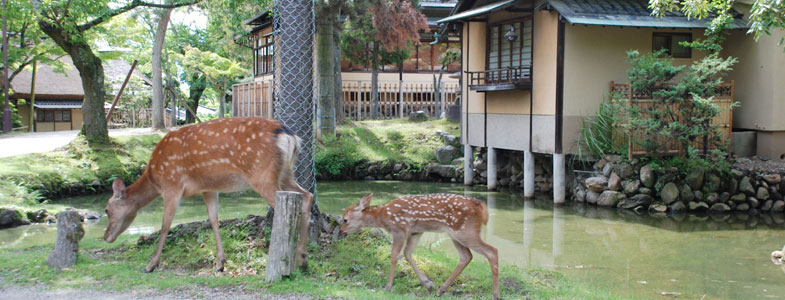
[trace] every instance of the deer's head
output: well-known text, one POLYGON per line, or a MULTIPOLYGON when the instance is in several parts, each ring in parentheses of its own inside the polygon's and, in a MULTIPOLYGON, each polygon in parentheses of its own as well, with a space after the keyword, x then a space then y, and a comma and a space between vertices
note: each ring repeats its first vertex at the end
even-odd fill
POLYGON ((118 178, 112 185, 113 193, 107 204, 105 211, 109 219, 109 223, 105 232, 104 239, 105 241, 110 243, 115 241, 118 236, 126 230, 135 218, 138 210, 135 204, 126 199, 126 188, 122 180, 118 178))
POLYGON ((368 207, 373 196, 373 194, 368 194, 361 199, 358 204, 349 207, 345 209, 343 216, 343 222, 340 231, 340 235, 344 236, 355 232, 364 226, 366 224, 363 222, 364 216, 363 210, 364 210, 368 207))

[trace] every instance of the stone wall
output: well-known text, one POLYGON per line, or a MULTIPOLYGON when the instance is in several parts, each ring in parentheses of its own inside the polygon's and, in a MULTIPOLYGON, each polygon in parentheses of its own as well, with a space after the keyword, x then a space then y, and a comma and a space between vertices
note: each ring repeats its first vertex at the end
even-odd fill
POLYGON ((677 169, 657 169, 653 165, 641 163, 637 160, 627 162, 616 156, 609 156, 593 164, 593 170, 586 172, 577 172, 571 189, 573 201, 607 207, 616 207, 641 212, 648 211, 654 213, 679 212, 707 212, 711 214, 731 212, 744 212, 752 214, 767 212, 782 214, 785 209, 785 203, 781 191, 785 190, 785 183, 782 179, 785 171, 774 168, 748 168, 743 166, 742 159, 737 160, 729 174, 720 174, 701 168, 696 168, 685 174, 677 169))

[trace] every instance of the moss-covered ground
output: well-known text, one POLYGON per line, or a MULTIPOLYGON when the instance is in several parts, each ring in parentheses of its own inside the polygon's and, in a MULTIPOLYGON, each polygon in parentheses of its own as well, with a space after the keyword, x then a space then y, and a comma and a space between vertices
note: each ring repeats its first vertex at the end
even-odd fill
MULTIPOLYGON (((264 281, 268 231, 254 232, 241 224, 221 229, 228 261, 224 273, 212 271, 215 247, 212 233, 207 227, 192 234, 170 237, 162 257, 162 264, 155 272, 147 274, 141 272, 155 248, 153 241, 138 242, 136 238, 126 235, 112 245, 92 239, 84 242, 76 265, 59 273, 46 266, 45 259, 53 245, 24 249, 0 250, 0 279, 0 289, 4 285, 34 285, 49 288, 62 288, 119 291, 139 290, 196 289, 207 287, 235 287, 262 294, 302 294, 323 298, 370 299, 428 299, 437 297, 421 286, 410 266, 402 260, 398 265, 393 289, 389 292, 384 290, 389 267, 390 243, 384 236, 367 230, 322 247, 311 245, 308 270, 304 272, 298 270, 294 275, 279 282, 270 284, 264 281)), ((536 269, 523 269, 513 266, 501 266, 500 281, 502 299, 620 299, 607 292, 571 283, 558 273, 536 269)), ((451 287, 444 299, 489 299, 491 295, 491 279, 489 265, 483 257, 477 255, 451 287)), ((420 268, 438 285, 445 280, 457 263, 457 255, 421 246, 415 252, 414 256, 420 268)))

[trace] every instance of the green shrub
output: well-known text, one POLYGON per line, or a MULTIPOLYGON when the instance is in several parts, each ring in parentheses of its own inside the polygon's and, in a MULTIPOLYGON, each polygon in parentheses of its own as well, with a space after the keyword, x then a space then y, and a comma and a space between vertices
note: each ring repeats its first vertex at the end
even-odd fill
POLYGON ((354 166, 359 162, 359 156, 356 143, 352 137, 332 137, 326 136, 323 141, 323 147, 319 147, 315 154, 315 167, 318 175, 339 175, 344 170, 354 166))

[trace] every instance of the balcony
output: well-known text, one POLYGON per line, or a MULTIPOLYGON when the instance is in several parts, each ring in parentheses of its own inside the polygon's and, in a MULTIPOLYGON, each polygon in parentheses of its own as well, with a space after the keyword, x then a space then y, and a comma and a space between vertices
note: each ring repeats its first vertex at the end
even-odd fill
POLYGON ((523 65, 525 66, 510 67, 499 69, 479 71, 467 71, 469 82, 468 82, 470 90, 482 92, 492 91, 515 90, 528 90, 532 88, 531 79, 531 65, 523 65))

